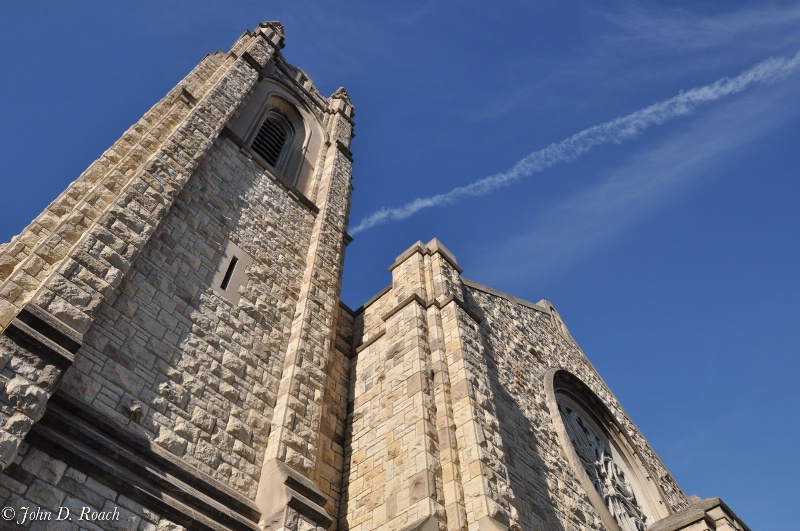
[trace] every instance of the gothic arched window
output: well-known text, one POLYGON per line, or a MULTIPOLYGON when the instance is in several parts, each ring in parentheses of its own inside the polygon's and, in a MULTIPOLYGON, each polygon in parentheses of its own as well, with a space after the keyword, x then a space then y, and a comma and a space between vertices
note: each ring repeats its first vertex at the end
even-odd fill
POLYGON ((669 515, 660 493, 627 437, 617 424, 600 399, 579 379, 565 370, 555 371, 548 390, 548 403, 559 438, 574 472, 599 515, 609 529, 627 531, 643 531, 655 521, 669 515))
POLYGON ((281 170, 287 158, 288 147, 292 145, 294 130, 290 122, 280 113, 274 110, 270 110, 267 114, 252 143, 252 149, 266 161, 271 166, 277 170, 281 170))
POLYGON ((631 475, 614 445, 604 431, 578 404, 562 395, 557 395, 558 409, 572 444, 593 486, 623 531, 644 531, 653 519, 647 515, 630 481, 631 475))

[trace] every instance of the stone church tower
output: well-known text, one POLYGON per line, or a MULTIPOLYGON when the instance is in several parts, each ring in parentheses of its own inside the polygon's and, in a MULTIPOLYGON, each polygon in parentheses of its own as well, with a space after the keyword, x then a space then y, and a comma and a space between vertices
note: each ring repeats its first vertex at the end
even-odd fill
POLYGON ((211 54, 133 126, 17 237, 0 248, 0 466, 1 528, 191 530, 263 529, 436 530, 663 530, 748 529, 719 499, 687 499, 570 335, 552 304, 528 303, 463 278, 454 256, 438 241, 414 244, 391 265, 392 284, 354 312, 338 301, 351 193, 353 106, 344 88, 324 98, 306 74, 283 59, 283 27, 267 22, 239 37, 230 52, 211 54))

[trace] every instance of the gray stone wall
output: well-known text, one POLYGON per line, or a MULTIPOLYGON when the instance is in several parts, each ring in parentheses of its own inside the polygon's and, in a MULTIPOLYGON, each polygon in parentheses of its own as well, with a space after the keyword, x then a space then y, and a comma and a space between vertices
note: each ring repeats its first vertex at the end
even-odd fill
POLYGON ((544 507, 555 506, 558 521, 603 527, 595 522, 594 511, 588 503, 565 460, 553 427, 552 417, 545 399, 545 375, 549 369, 565 369, 584 382, 602 402, 625 432, 663 496, 670 513, 687 506, 687 499, 610 390, 569 334, 557 313, 544 301, 535 305, 516 300, 470 283, 468 294, 475 312, 482 319, 481 338, 495 409, 500 420, 497 430, 507 451, 508 474, 515 500, 514 504, 525 522, 540 517, 544 507))
POLYGON ((178 197, 175 203, 117 290, 100 309, 72 368, 67 373, 61 387, 119 422, 136 428, 173 454, 251 498, 255 496, 283 362, 296 305, 314 214, 292 197, 266 171, 244 157, 230 140, 220 137, 178 197), (228 238, 255 259, 246 271, 247 282, 240 287, 240 304, 233 305, 215 292, 211 283, 214 272, 220 267, 223 243, 228 238), (135 400, 142 405, 142 418, 132 421, 129 411, 135 400))

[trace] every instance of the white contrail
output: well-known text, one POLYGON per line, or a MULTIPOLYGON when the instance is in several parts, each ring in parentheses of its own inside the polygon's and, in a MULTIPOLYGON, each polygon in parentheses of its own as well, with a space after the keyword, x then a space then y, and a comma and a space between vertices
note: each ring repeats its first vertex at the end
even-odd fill
POLYGON ((740 92, 754 85, 771 83, 783 79, 796 71, 800 65, 800 50, 792 57, 774 57, 761 62, 733 78, 723 78, 707 85, 691 89, 666 100, 656 103, 627 115, 583 130, 562 141, 551 144, 543 149, 530 153, 505 172, 483 178, 467 185, 457 187, 447 192, 416 199, 400 207, 380 209, 367 216, 351 231, 353 235, 388 221, 405 219, 425 208, 447 205, 469 196, 481 196, 493 190, 561 163, 573 161, 597 146, 609 143, 619 143, 634 138, 653 125, 659 125, 673 118, 690 114, 701 104, 715 101, 740 92))

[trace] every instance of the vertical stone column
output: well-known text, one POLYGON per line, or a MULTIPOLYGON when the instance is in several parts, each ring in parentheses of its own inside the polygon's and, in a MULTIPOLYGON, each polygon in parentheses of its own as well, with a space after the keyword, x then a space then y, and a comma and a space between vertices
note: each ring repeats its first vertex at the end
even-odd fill
POLYGON ((434 371, 434 395, 437 406, 437 424, 443 487, 448 529, 506 529, 510 520, 508 504, 504 502, 502 494, 508 490, 505 467, 503 467, 500 437, 496 431, 497 423, 493 418, 492 397, 480 334, 480 317, 474 313, 465 299, 459 268, 454 256, 435 238, 427 244, 430 266, 428 276, 434 297, 429 303, 429 313, 438 324, 431 336, 431 355, 434 371))
POLYGON ((22 439, 44 410, 44 406, 81 345, 83 337, 92 324, 95 310, 117 287, 130 266, 171 207, 174 200, 231 116, 246 98, 259 74, 283 43, 282 29, 278 23, 266 23, 240 37, 231 53, 210 55, 138 122, 16 238, 0 249, 0 365, 3 391, 0 395, 0 465, 4 468, 14 459, 22 439))
POLYGON ((348 493, 346 523, 352 531, 381 528, 414 530, 467 529, 468 525, 456 436, 460 419, 454 416, 448 348, 464 302, 459 269, 453 256, 435 239, 424 246, 420 241, 402 254, 390 268, 392 275, 391 289, 366 305, 360 318, 366 343, 358 348, 351 375, 353 402, 352 432, 350 442, 350 468, 347 474, 348 493))
POLYGON ((387 433, 388 457, 396 457, 385 495, 387 500, 386 519, 390 527, 431 530, 440 529, 444 519, 444 512, 437 431, 437 405, 433 395, 432 339, 438 335, 436 318, 427 304, 433 293, 430 276, 430 257, 425 246, 418 244, 402 255, 392 267, 392 293, 395 306, 382 316, 385 323, 386 335, 384 344, 390 346, 383 353, 393 365, 392 380, 387 371, 387 382, 390 393, 386 398, 391 408, 392 425, 402 423, 387 433))
POLYGON ((260 526, 271 529, 294 529, 302 525, 326 528, 332 523, 332 517, 322 508, 329 502, 315 483, 314 476, 320 451, 319 440, 323 407, 322 402, 335 345, 335 317, 338 312, 340 284, 350 203, 352 158, 349 149, 353 126, 353 107, 345 90, 340 88, 330 99, 330 113, 327 124, 328 143, 321 151, 316 178, 316 203, 319 209, 313 229, 291 334, 280 381, 269 440, 261 476, 256 502, 263 515, 260 526))
POLYGON ((432 253, 427 257, 428 271, 427 277, 433 299, 428 308, 431 360, 433 372, 433 396, 436 409, 436 424, 441 472, 442 494, 446 517, 446 529, 451 530, 467 530, 467 524, 465 504, 456 438, 456 430, 451 389, 451 380, 447 356, 447 338, 451 333, 457 314, 457 302, 464 302, 459 277, 461 271, 452 255, 436 239, 426 245, 432 253))
POLYGON ((494 416, 493 398, 485 360, 481 347, 481 339, 477 320, 457 304, 452 304, 443 313, 446 341, 445 348, 450 379, 450 396, 453 408, 455 446, 457 453, 467 521, 470 530, 486 530, 507 529, 511 519, 510 506, 503 499, 503 494, 508 491, 507 473, 504 465, 497 420, 494 416))

